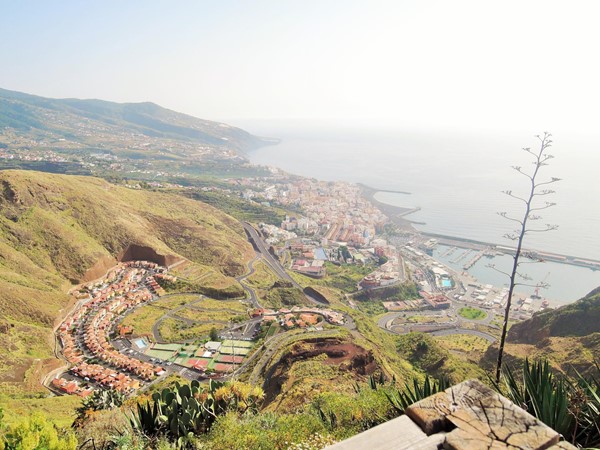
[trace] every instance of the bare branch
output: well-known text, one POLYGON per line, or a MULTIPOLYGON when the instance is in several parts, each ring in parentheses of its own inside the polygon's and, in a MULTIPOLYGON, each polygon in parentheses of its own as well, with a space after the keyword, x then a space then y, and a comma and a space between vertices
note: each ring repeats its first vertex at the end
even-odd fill
POLYGON ((536 186, 536 188, 540 186, 546 185, 558 182, 558 181, 562 181, 562 179, 554 177, 552 179, 547 181, 538 183, 534 186, 536 186))
POLYGON ((556 205, 556 203, 550 202, 546 202, 544 206, 534 208, 530 208, 529 210, 530 212, 535 211, 537 211, 547 209, 556 205))
POLYGON ((520 166, 511 166, 514 170, 528 178, 532 182, 526 196, 515 195, 511 190, 504 191, 505 194, 524 203, 524 212, 521 220, 508 216, 505 211, 497 214, 520 225, 520 229, 504 235, 504 237, 517 242, 513 262, 512 272, 508 273, 498 270, 491 266, 495 270, 508 276, 510 281, 499 346, 495 377, 496 383, 500 382, 501 370, 509 316, 515 286, 520 285, 542 287, 539 283, 535 285, 517 282, 517 277, 526 281, 531 279, 528 275, 517 272, 520 265, 542 262, 543 258, 531 251, 524 251, 522 247, 523 241, 527 233, 551 231, 557 229, 556 225, 547 224, 542 228, 528 228, 528 221, 539 221, 542 217, 534 212, 556 206, 551 202, 545 202, 542 206, 533 205, 533 201, 536 197, 540 197, 556 193, 552 190, 540 187, 558 182, 559 178, 553 177, 548 180, 536 182, 539 172, 555 157, 545 151, 551 147, 553 142, 550 133, 544 131, 543 135, 535 135, 539 142, 538 150, 534 151, 529 148, 522 149, 533 157, 531 163, 533 167, 530 173, 526 171, 520 166))
POLYGON ((552 231, 558 229, 558 225, 556 225, 546 224, 546 228, 540 229, 528 229, 524 231, 524 233, 533 232, 543 232, 552 231))
POLYGON ((509 190, 505 191, 503 191, 501 192, 511 197, 521 201, 525 203, 526 205, 527 201, 527 200, 518 196, 515 195, 509 190))
POLYGON ((484 267, 486 267, 491 269, 506 276, 510 277, 510 274, 499 269, 493 264, 489 264, 484 267))
POLYGON ((522 221, 512 217, 508 216, 506 212, 499 212, 497 214, 506 219, 512 221, 519 223, 521 225, 523 225, 522 221))

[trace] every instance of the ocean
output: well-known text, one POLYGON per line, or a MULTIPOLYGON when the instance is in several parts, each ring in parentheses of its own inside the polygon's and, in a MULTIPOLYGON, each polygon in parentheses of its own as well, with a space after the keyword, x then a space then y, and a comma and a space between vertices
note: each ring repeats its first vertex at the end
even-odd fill
MULTIPOLYGON (((526 194, 529 181, 510 166, 533 167, 522 147, 536 148, 537 141, 531 132, 498 133, 397 130, 328 124, 254 121, 236 124, 255 134, 280 138, 281 144, 261 148, 249 153, 252 163, 278 167, 291 173, 325 180, 359 182, 378 189, 410 192, 406 194, 382 192, 376 194, 376 199, 391 205, 421 209, 405 218, 418 223, 414 226, 419 230, 507 245, 513 244, 502 236, 514 230, 512 224, 499 216, 497 212, 506 211, 518 217, 520 204, 500 191, 511 189, 516 194, 526 194)), ((600 226, 600 183, 597 178, 600 167, 600 137, 555 133, 553 146, 550 151, 555 157, 541 172, 542 178, 559 177, 561 181, 552 186, 557 193, 542 199, 558 203, 544 212, 539 223, 558 225, 558 230, 544 233, 531 233, 526 236, 524 247, 581 257, 600 259, 600 240, 596 237, 600 226)), ((545 263, 531 270, 534 283, 544 279, 552 286, 542 294, 561 303, 573 301, 600 285, 600 271, 557 264, 545 263)), ((497 276, 477 265, 471 270, 484 282, 502 285, 497 276)))

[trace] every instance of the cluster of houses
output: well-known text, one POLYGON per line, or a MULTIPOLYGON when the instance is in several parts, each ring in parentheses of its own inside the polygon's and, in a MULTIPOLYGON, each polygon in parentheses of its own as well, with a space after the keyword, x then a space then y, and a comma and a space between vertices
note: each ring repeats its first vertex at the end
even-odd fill
MULTIPOLYGON (((62 353, 71 365, 70 372, 86 381, 93 381, 106 388, 112 388, 124 393, 128 393, 140 387, 140 380, 149 381, 164 373, 164 369, 119 353, 109 342, 109 335, 117 317, 122 313, 153 298, 151 290, 158 294, 162 290, 152 275, 162 269, 155 263, 139 261, 134 262, 121 263, 111 270, 104 279, 86 286, 88 297, 81 300, 83 304, 64 320, 58 331, 58 337, 62 347, 62 353), (90 364, 86 362, 88 356, 101 361, 107 365, 90 364)), ((54 384, 57 389, 66 392, 73 390, 73 384, 63 383, 58 379, 54 384)))
POLYGON ((329 258, 328 251, 314 242, 307 239, 303 239, 290 243, 288 248, 293 258, 291 268, 293 270, 304 275, 315 278, 323 278, 326 274, 326 268, 324 264, 329 258))
POLYGON ((266 237, 265 242, 271 245, 275 245, 275 244, 297 238, 297 234, 293 232, 278 227, 270 224, 260 223, 259 228, 266 237))
POLYGON ((262 321, 266 323, 278 322, 284 329, 301 328, 305 328, 317 325, 320 321, 321 316, 328 323, 339 326, 345 323, 344 314, 328 309, 311 308, 295 306, 290 309, 282 308, 276 311, 269 309, 256 309, 251 314, 252 317, 262 317, 262 321))
POLYGON ((51 384, 54 389, 62 393, 70 395, 77 395, 84 398, 92 394, 94 390, 90 387, 84 387, 78 382, 74 380, 67 380, 61 377, 59 377, 52 380, 51 384))
POLYGON ((374 257, 384 261, 376 270, 363 278, 359 284, 360 288, 367 289, 392 285, 404 280, 400 271, 400 266, 403 262, 395 246, 387 244, 385 240, 381 239, 374 239, 372 243, 375 244, 372 251, 374 257))

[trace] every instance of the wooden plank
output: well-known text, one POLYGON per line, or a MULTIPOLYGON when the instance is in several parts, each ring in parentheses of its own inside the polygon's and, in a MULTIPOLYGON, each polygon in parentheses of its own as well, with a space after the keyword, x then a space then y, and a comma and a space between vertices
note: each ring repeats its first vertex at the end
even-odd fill
POLYGON ((477 380, 469 380, 414 404, 406 410, 406 414, 429 435, 443 431, 450 431, 446 437, 445 449, 467 449, 486 448, 545 449, 559 442, 559 434, 477 380))
POLYGON ((388 450, 403 450, 413 449, 432 450, 437 449, 439 444, 443 441, 443 436, 439 439, 428 440, 427 435, 414 423, 406 416, 402 416, 368 430, 339 443, 326 447, 327 450, 363 450, 367 449, 388 450), (428 446, 419 446, 420 441, 427 441, 428 446))

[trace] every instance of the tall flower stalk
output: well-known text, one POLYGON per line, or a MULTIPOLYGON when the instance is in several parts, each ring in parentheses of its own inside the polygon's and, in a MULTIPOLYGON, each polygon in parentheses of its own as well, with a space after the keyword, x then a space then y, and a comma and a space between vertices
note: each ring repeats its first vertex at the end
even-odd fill
MULTIPOLYGON (((554 177, 542 181, 538 179, 541 169, 554 157, 546 152, 552 143, 551 134, 545 132, 542 136, 536 135, 540 143, 537 151, 526 148, 522 149, 533 157, 532 163, 534 167, 530 173, 519 166, 512 166, 514 170, 529 180, 529 186, 528 195, 522 197, 513 193, 510 189, 502 192, 506 195, 523 203, 524 207, 521 218, 512 217, 506 212, 497 213, 502 217, 517 224, 517 229, 512 233, 508 233, 504 237, 517 242, 511 273, 496 270, 510 277, 508 296, 504 314, 504 318, 498 353, 495 378, 496 382, 500 381, 503 354, 508 327, 508 322, 515 286, 526 284, 517 282, 517 276, 527 280, 527 276, 519 273, 519 266, 525 262, 521 261, 522 256, 534 261, 542 261, 535 253, 523 252, 523 242, 527 234, 551 231, 556 229, 557 225, 547 224, 540 226, 532 225, 532 222, 538 221, 542 218, 537 212, 553 207, 555 203, 547 201, 540 201, 538 199, 551 195, 554 191, 545 187, 561 180, 554 177)), ((547 287, 538 283, 537 287, 547 287)))

